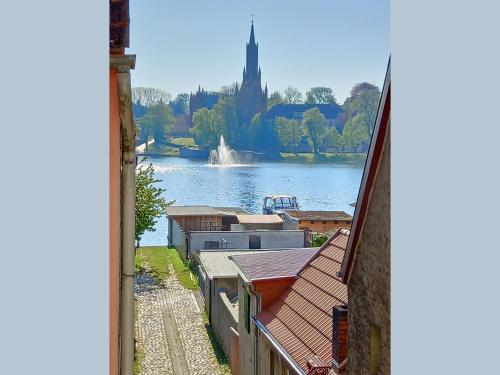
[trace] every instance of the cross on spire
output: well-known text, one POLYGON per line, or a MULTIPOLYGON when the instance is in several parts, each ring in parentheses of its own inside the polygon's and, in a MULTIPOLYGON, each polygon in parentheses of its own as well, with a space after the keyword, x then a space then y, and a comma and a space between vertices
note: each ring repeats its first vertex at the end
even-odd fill
POLYGON ((254 20, 254 14, 251 14, 251 22, 253 26, 254 20))

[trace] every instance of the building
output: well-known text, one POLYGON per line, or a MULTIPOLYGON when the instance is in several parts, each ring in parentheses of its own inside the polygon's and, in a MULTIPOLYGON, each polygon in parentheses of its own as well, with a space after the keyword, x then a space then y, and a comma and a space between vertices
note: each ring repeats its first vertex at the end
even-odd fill
POLYGON ((300 121, 302 120, 304 112, 308 110, 316 107, 325 116, 326 120, 328 126, 332 126, 336 124, 337 118, 342 111, 341 105, 336 104, 276 104, 267 112, 265 118, 269 120, 273 120, 277 117, 283 117, 289 119, 294 119, 300 121))
POLYGON ((238 353, 232 352, 232 369, 242 375, 267 374, 271 372, 262 372, 268 358, 260 358, 258 345, 261 343, 257 328, 254 322, 254 317, 262 310, 270 306, 297 277, 298 273, 317 251, 314 247, 299 250, 282 252, 275 252, 267 254, 251 254, 237 255, 230 257, 238 268, 238 334, 233 334, 233 340, 237 341, 238 353))
POLYGON ((188 114, 177 114, 179 115, 175 115, 175 122, 172 129, 170 133, 171 136, 178 137, 188 137, 190 136, 189 131, 192 125, 191 120, 191 116, 188 114))
POLYGON ((199 109, 203 108, 212 109, 217 103, 219 99, 219 94, 214 92, 210 92, 206 91, 199 86, 197 92, 193 95, 191 92, 189 101, 190 117, 190 121, 192 124, 192 117, 194 113, 199 109))
POLYGON ((135 217, 134 213, 135 201, 135 139, 136 133, 133 120, 131 97, 131 82, 130 71, 135 65, 135 55, 126 55, 125 50, 129 45, 129 7, 128 0, 110 0, 110 22, 109 39, 110 67, 109 84, 110 108, 109 141, 110 151, 109 160, 110 182, 109 186, 110 234, 109 263, 110 285, 109 325, 110 375, 127 375, 133 373, 134 349, 134 295, 135 217))
POLYGON ((298 229, 304 229, 313 232, 326 233, 334 231, 341 228, 346 229, 350 229, 353 217, 343 211, 305 211, 296 210, 292 211, 285 211, 284 216, 288 227, 295 224, 298 229))
POLYGON ((279 230, 284 229, 283 226, 284 220, 278 215, 275 214, 271 215, 237 215, 238 224, 232 224, 232 230, 279 230))
MULTIPOLYGON (((231 259, 234 256, 246 254, 262 254, 272 258, 276 252, 313 252, 318 248, 302 248, 300 249, 290 249, 230 250, 225 251, 203 250, 197 252, 196 257, 198 265, 198 271, 201 293, 204 299, 206 312, 211 326, 227 358, 231 361, 231 332, 238 332, 238 269, 231 259)), ((286 254, 283 261, 287 260, 286 254)))
POLYGON ((390 304, 391 276, 390 259, 390 101, 391 94, 390 63, 389 63, 373 134, 361 184, 360 192, 356 205, 351 234, 340 274, 344 283, 348 285, 349 301, 348 326, 348 354, 347 371, 352 374, 369 375, 374 374, 389 375, 391 371, 390 364, 390 304))
POLYGON ((258 61, 258 45, 255 40, 253 20, 252 20, 249 43, 246 44, 246 65, 243 70, 243 79, 240 87, 236 86, 235 91, 237 106, 237 112, 240 125, 249 124, 256 113, 265 113, 267 109, 268 90, 267 85, 262 91, 261 76, 261 70, 258 61))

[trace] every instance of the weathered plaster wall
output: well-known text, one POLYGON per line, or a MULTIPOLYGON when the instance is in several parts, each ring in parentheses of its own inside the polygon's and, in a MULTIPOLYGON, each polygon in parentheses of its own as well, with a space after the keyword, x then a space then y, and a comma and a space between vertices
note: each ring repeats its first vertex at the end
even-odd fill
POLYGON ((229 301, 229 299, 225 291, 219 289, 215 297, 212 301, 212 311, 211 324, 218 341, 220 344, 228 360, 231 361, 231 336, 230 329, 231 327, 237 330, 238 322, 238 314, 229 301))
POLYGON ((348 332, 348 373, 359 375, 370 374, 370 331, 372 327, 379 327, 381 332, 380 341, 380 365, 377 374, 390 375, 390 134, 388 134, 385 146, 368 209, 355 260, 348 288, 349 297, 348 332))
POLYGON ((174 220, 172 223, 172 235, 171 233, 172 242, 173 246, 175 246, 181 257, 185 260, 186 258, 186 236, 185 234, 180 227, 174 220))
MULTIPOLYGON (((255 345, 255 333, 256 329, 254 324, 250 321, 250 334, 246 330, 244 324, 243 289, 244 290, 242 277, 238 277, 238 296, 239 306, 238 319, 239 323, 238 326, 239 340, 240 362, 240 368, 239 375, 254 375, 255 367, 254 347, 255 345)), ((250 316, 255 316, 257 309, 255 296, 250 293, 250 316)))

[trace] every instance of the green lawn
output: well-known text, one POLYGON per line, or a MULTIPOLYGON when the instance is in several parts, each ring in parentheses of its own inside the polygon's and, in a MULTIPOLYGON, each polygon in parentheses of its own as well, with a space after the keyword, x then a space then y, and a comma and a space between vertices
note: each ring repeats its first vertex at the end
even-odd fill
POLYGON ((168 267, 168 263, 172 264, 175 274, 184 287, 193 290, 199 289, 197 277, 192 273, 187 264, 185 264, 174 247, 158 246, 152 246, 148 247, 141 247, 136 252, 136 271, 141 272, 140 270, 144 268, 144 262, 149 266, 152 275, 159 284, 161 284, 169 274, 168 267))
POLYGON ((156 145, 158 144, 154 143, 148 146, 148 153, 157 154, 161 154, 167 156, 179 156, 179 152, 178 148, 171 147, 167 145, 163 144, 156 145))
POLYGON ((300 162, 312 163, 317 162, 341 162, 364 163, 367 154, 361 153, 339 153, 335 155, 332 153, 320 153, 319 155, 315 155, 312 153, 299 153, 295 154, 291 153, 280 153, 281 157, 283 161, 300 162))
POLYGON ((181 138, 183 137, 175 138, 173 137, 169 139, 169 142, 180 146, 189 147, 194 147, 197 145, 192 137, 181 138))

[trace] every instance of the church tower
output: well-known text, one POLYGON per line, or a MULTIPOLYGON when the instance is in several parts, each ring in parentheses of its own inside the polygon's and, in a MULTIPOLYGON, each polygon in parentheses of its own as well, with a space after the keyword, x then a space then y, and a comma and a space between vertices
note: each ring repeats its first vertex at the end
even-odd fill
POLYGON ((255 34, 253 20, 252 21, 249 41, 246 45, 246 65, 243 70, 243 80, 239 91, 236 93, 237 97, 238 117, 241 125, 248 125, 256 113, 265 113, 267 110, 267 84, 266 86, 266 90, 262 91, 261 78, 261 70, 258 61, 258 45, 255 40, 255 34))

